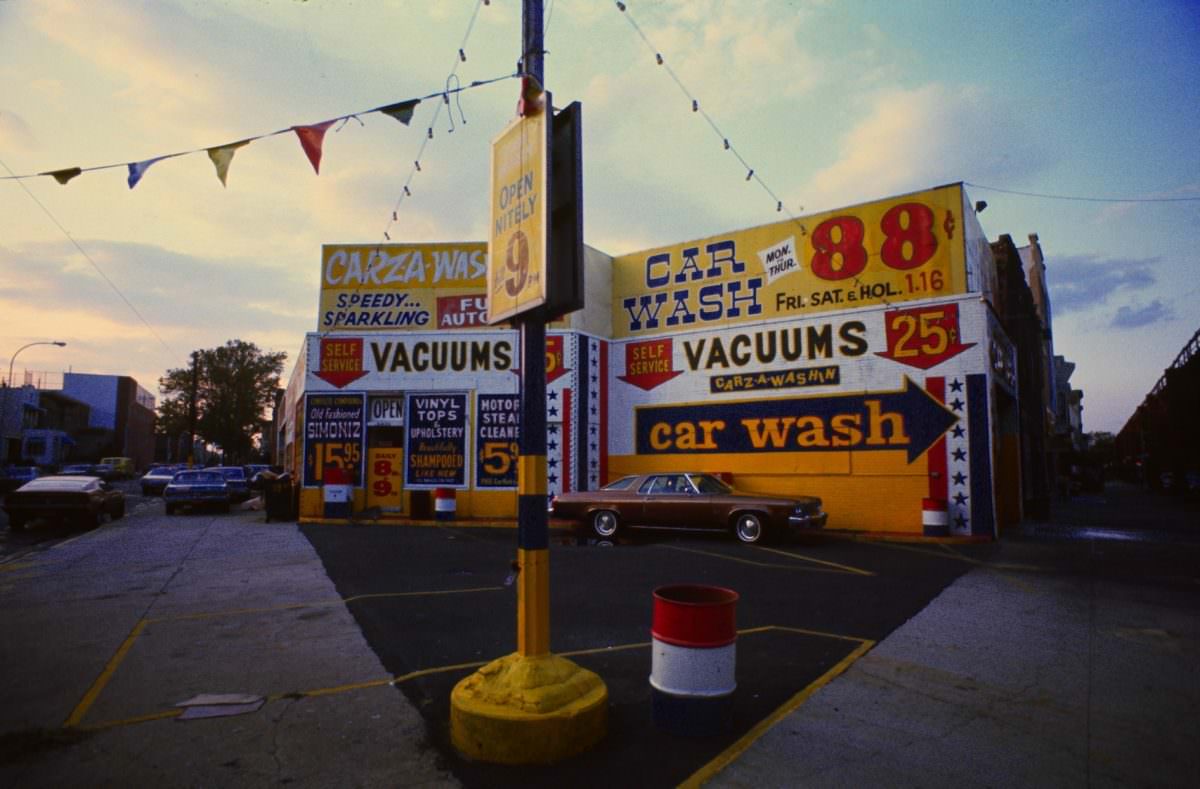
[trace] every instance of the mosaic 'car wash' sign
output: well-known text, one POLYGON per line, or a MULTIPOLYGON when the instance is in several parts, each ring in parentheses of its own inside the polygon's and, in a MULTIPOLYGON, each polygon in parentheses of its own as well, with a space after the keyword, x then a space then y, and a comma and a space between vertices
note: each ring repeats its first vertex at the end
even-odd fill
POLYGON ((964 293, 967 289, 963 191, 960 184, 953 185, 614 258, 613 269, 613 325, 615 337, 633 337, 789 317, 964 293))
POLYGON ((405 471, 405 486, 409 488, 466 487, 467 427, 467 395, 463 393, 408 394, 405 419, 407 448, 405 471))
POLYGON ((304 486, 320 486, 330 468, 336 468, 344 472, 349 484, 357 487, 362 485, 362 457, 364 413, 364 396, 360 394, 308 394, 305 401, 304 442, 305 461, 304 466, 304 486))
POLYGON ((486 285, 487 249, 485 242, 457 242, 449 243, 362 245, 334 244, 323 246, 318 331, 435 331, 479 327, 486 322, 484 298, 486 285))

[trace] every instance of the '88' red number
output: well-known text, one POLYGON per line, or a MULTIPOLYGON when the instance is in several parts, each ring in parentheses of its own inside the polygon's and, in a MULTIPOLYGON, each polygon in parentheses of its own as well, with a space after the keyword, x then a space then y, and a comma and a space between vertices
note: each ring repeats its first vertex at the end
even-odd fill
MULTIPOLYGON (((934 231, 935 216, 931 208, 919 202, 907 202, 894 205, 881 217, 880 226, 884 239, 879 253, 882 263, 895 270, 915 269, 932 259, 938 249, 938 241, 934 231)), ((863 244, 865 236, 864 225, 856 216, 836 216, 821 222, 810 235, 813 249, 811 268, 814 275, 824 280, 834 281, 853 278, 861 274, 867 265, 869 254, 863 244)))
POLYGON ((890 268, 901 270, 917 268, 932 258, 937 249, 938 241, 932 230, 935 219, 933 211, 925 204, 909 202, 896 205, 887 211, 881 219, 880 226, 886 237, 880 251, 881 261, 890 268))
POLYGON ((815 251, 811 263, 812 271, 816 276, 826 280, 839 280, 854 277, 861 273, 867 264, 868 254, 863 246, 864 228, 861 220, 853 216, 838 216, 826 220, 816 227, 810 236, 815 251))

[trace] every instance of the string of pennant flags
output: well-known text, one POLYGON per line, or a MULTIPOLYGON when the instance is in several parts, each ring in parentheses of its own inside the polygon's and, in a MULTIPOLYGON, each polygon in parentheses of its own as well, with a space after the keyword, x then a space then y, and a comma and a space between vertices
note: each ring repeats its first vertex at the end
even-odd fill
MULTIPOLYGON (((778 196, 747 161, 711 116, 701 107, 699 99, 691 92, 667 62, 661 51, 657 49, 630 12, 627 3, 620 0, 614 0, 615 7, 620 12, 655 58, 656 65, 663 68, 690 102, 691 111, 703 117, 722 142, 724 150, 729 151, 746 170, 745 181, 755 181, 775 202, 777 213, 785 213, 798 228, 801 235, 807 234, 807 229, 802 221, 786 207, 778 196)), ((799 206, 800 211, 805 207, 799 206)))
POLYGON ((61 185, 66 185, 75 178, 84 173, 123 167, 127 169, 127 184, 130 189, 136 187, 151 166, 161 161, 203 152, 207 154, 222 185, 226 187, 229 168, 236 152, 254 141, 284 134, 295 134, 304 153, 315 173, 319 175, 325 136, 328 130, 339 122, 343 124, 352 119, 361 122, 361 116, 377 113, 390 117, 406 126, 410 124, 415 109, 422 101, 437 98, 448 103, 451 94, 456 94, 504 80, 516 78, 519 74, 508 74, 451 88, 369 109, 338 116, 317 123, 297 125, 215 146, 168 153, 137 161, 82 167, 77 166, 21 175, 0 176, 0 180, 23 180, 41 177, 51 177, 61 185))

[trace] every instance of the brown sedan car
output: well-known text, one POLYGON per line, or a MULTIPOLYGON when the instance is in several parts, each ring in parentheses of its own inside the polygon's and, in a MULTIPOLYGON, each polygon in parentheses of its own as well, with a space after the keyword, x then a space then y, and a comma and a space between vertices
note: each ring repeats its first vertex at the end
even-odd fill
POLYGON ((27 522, 36 519, 73 521, 87 527, 97 526, 105 514, 115 520, 125 515, 125 500, 123 492, 115 489, 107 482, 93 476, 48 476, 31 481, 5 497, 3 509, 8 513, 10 530, 21 531, 27 522))
POLYGON ((564 493, 554 498, 551 504, 551 513, 554 517, 586 523, 597 537, 612 538, 620 528, 628 527, 697 530, 730 530, 744 543, 755 543, 770 533, 778 533, 787 528, 822 528, 828 520, 820 499, 815 497, 782 498, 739 493, 713 474, 672 472, 629 476, 621 478, 596 491, 564 493))

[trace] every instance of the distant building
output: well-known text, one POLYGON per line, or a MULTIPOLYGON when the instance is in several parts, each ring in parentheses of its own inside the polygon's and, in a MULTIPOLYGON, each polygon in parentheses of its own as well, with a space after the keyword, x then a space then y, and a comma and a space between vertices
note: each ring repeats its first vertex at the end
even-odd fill
POLYGON ((78 432, 76 454, 81 457, 95 459, 106 456, 131 457, 138 468, 145 468, 154 459, 155 398, 149 391, 142 387, 132 377, 79 373, 64 373, 62 393, 89 406, 90 410, 87 428, 78 432))
MULTIPOLYGON (((1005 234, 990 245, 996 264, 998 284, 995 306, 1003 326, 1014 344, 1017 362, 1022 513, 1025 517, 1048 518, 1053 483, 1048 448, 1049 440, 1047 406, 1050 390, 1046 383, 1048 367, 1046 360, 1046 335, 1041 310, 1026 277, 1025 259, 1009 235, 1005 234)), ((1041 292, 1042 303, 1048 307, 1048 296, 1041 292)), ((1039 247, 1038 265, 1044 268, 1041 264, 1039 247)))

